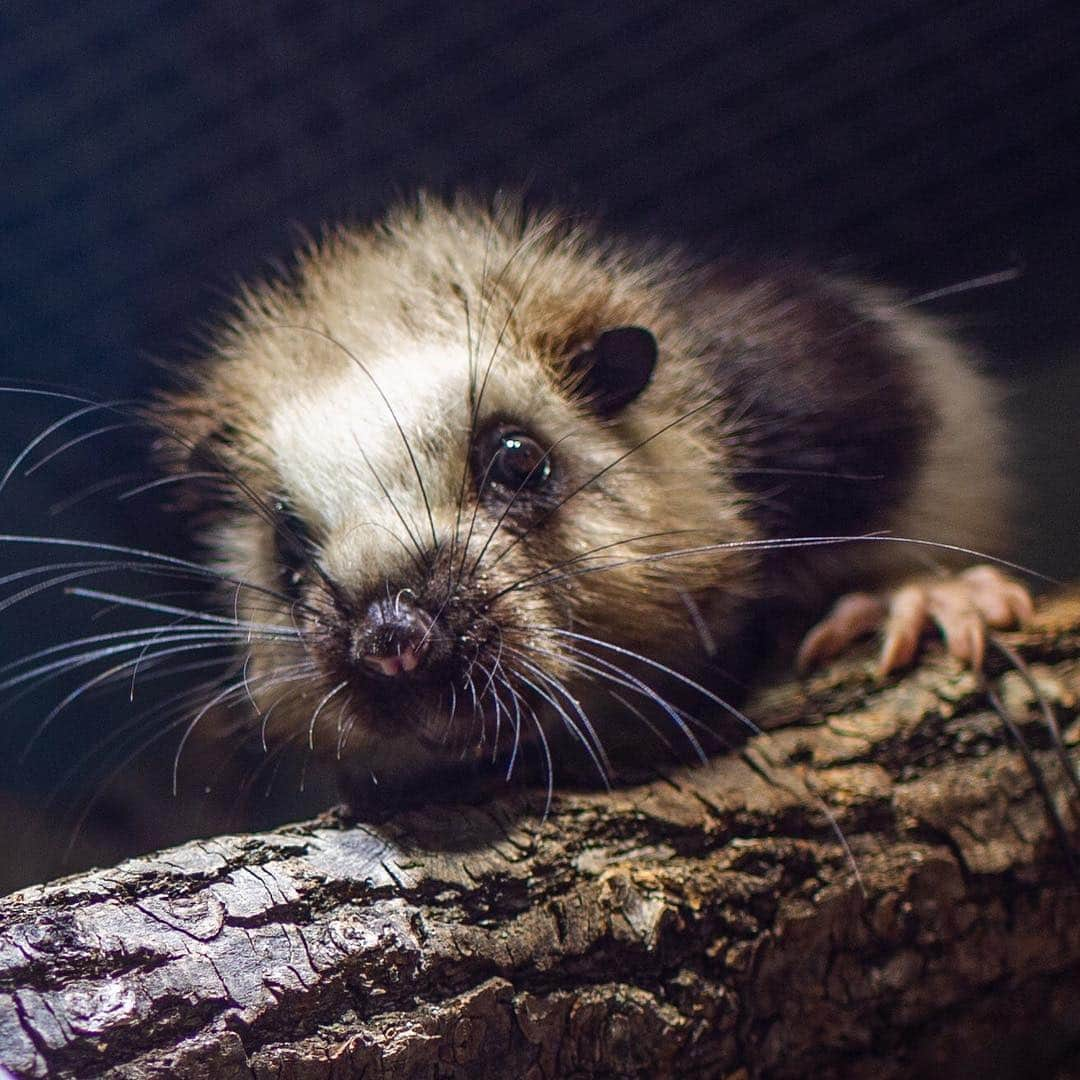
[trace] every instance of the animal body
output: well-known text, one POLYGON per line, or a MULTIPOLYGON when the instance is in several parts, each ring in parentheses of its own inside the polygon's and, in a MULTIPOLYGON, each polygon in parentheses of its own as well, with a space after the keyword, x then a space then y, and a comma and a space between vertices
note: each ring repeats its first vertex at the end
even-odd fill
POLYGON ((698 751, 725 725, 737 725, 725 711, 760 661, 819 619, 797 654, 803 667, 823 661, 860 635, 881 629, 883 672, 910 663, 924 629, 936 621, 957 657, 978 665, 986 626, 1011 626, 1031 610, 1026 590, 986 565, 941 577, 928 564, 956 564, 956 548, 1002 549, 1007 443, 994 392, 952 336, 889 291, 819 274, 795 264, 754 267, 703 262, 679 250, 612 239, 593 226, 558 214, 527 215, 517 205, 421 200, 368 229, 341 229, 302 254, 290 278, 249 290, 201 365, 186 369, 157 407, 158 451, 221 583, 221 617, 236 620, 242 674, 221 690, 270 741, 286 739, 331 749, 366 793, 426 794, 432 776, 480 761, 509 776, 529 758, 551 775, 567 745, 607 774, 614 746, 641 749, 655 738, 698 751))

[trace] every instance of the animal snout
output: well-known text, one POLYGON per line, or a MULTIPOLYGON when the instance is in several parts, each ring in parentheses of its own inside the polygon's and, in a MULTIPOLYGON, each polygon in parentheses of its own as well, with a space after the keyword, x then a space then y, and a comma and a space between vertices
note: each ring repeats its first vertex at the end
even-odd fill
POLYGON ((432 620, 426 613, 399 594, 396 598, 376 601, 370 604, 362 621, 357 628, 354 639, 353 655, 368 671, 384 677, 398 678, 410 675, 421 668, 430 650, 432 631, 432 620))

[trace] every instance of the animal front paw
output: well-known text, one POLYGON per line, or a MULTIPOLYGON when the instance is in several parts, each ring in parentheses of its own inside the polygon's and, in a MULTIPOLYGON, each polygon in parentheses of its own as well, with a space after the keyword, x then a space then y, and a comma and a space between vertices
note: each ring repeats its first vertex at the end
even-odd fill
POLYGON ((882 675, 907 666, 915 659, 921 637, 935 626, 943 635, 947 652, 976 670, 982 666, 988 629, 1014 628, 1031 618, 1035 609, 1029 591, 991 565, 978 565, 950 578, 914 581, 881 598, 864 592, 844 595, 824 618, 805 635, 797 655, 797 666, 803 673, 840 654, 855 641, 880 629, 882 637, 878 668, 882 675))

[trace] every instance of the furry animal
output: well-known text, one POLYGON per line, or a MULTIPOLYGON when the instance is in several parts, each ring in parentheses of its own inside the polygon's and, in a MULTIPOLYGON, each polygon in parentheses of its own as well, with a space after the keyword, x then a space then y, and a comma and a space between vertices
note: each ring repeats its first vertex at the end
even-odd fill
POLYGON ((427 792, 431 776, 465 763, 488 762, 509 776, 526 756, 541 760, 550 780, 559 745, 575 745, 602 775, 620 742, 638 753, 651 736, 707 751, 760 657, 782 650, 838 597, 842 599, 805 635, 796 659, 809 668, 880 628, 883 673, 911 663, 924 630, 936 622, 955 656, 978 666, 987 626, 1008 627, 1030 614, 1027 590, 987 565, 946 576, 925 573, 927 562, 973 561, 950 547, 999 550, 1007 500, 1005 436, 995 393, 958 342, 892 292, 790 265, 752 266, 706 263, 678 250, 620 241, 565 215, 421 199, 367 230, 342 229, 302 254, 290 278, 249 290, 203 361, 160 401, 158 456, 183 493, 177 502, 194 520, 240 636, 243 675, 223 688, 220 701, 247 698, 267 737, 325 746, 348 764, 358 796, 427 792))

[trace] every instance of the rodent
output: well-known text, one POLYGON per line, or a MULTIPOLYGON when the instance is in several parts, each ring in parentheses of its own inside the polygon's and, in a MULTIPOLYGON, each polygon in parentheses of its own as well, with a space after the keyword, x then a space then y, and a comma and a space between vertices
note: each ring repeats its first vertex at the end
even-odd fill
POLYGON ((556 733, 604 773, 610 747, 661 738, 700 749, 707 728, 727 722, 713 695, 733 702, 761 656, 785 647, 835 600, 853 591, 804 641, 800 660, 812 665, 884 623, 886 670, 909 662, 925 624, 936 618, 960 658, 978 664, 983 624, 1010 625, 1029 613, 1026 589, 984 566, 942 585, 899 587, 934 549, 883 541, 892 535, 966 548, 997 549, 1007 506, 1006 435, 995 390, 952 336, 890 291, 789 264, 751 266, 703 261, 674 247, 609 238, 599 227, 559 213, 528 214, 512 199, 494 205, 420 198, 367 229, 340 229, 302 253, 288 277, 247 291, 201 364, 184 368, 156 406, 158 458, 180 491, 176 503, 195 520, 226 600, 221 611, 249 628, 240 648, 250 721, 276 738, 330 747, 348 766, 352 785, 385 793, 426 792, 432 775, 479 761, 508 776, 529 756, 551 774, 556 733), (883 542, 832 542, 875 534, 883 542))

